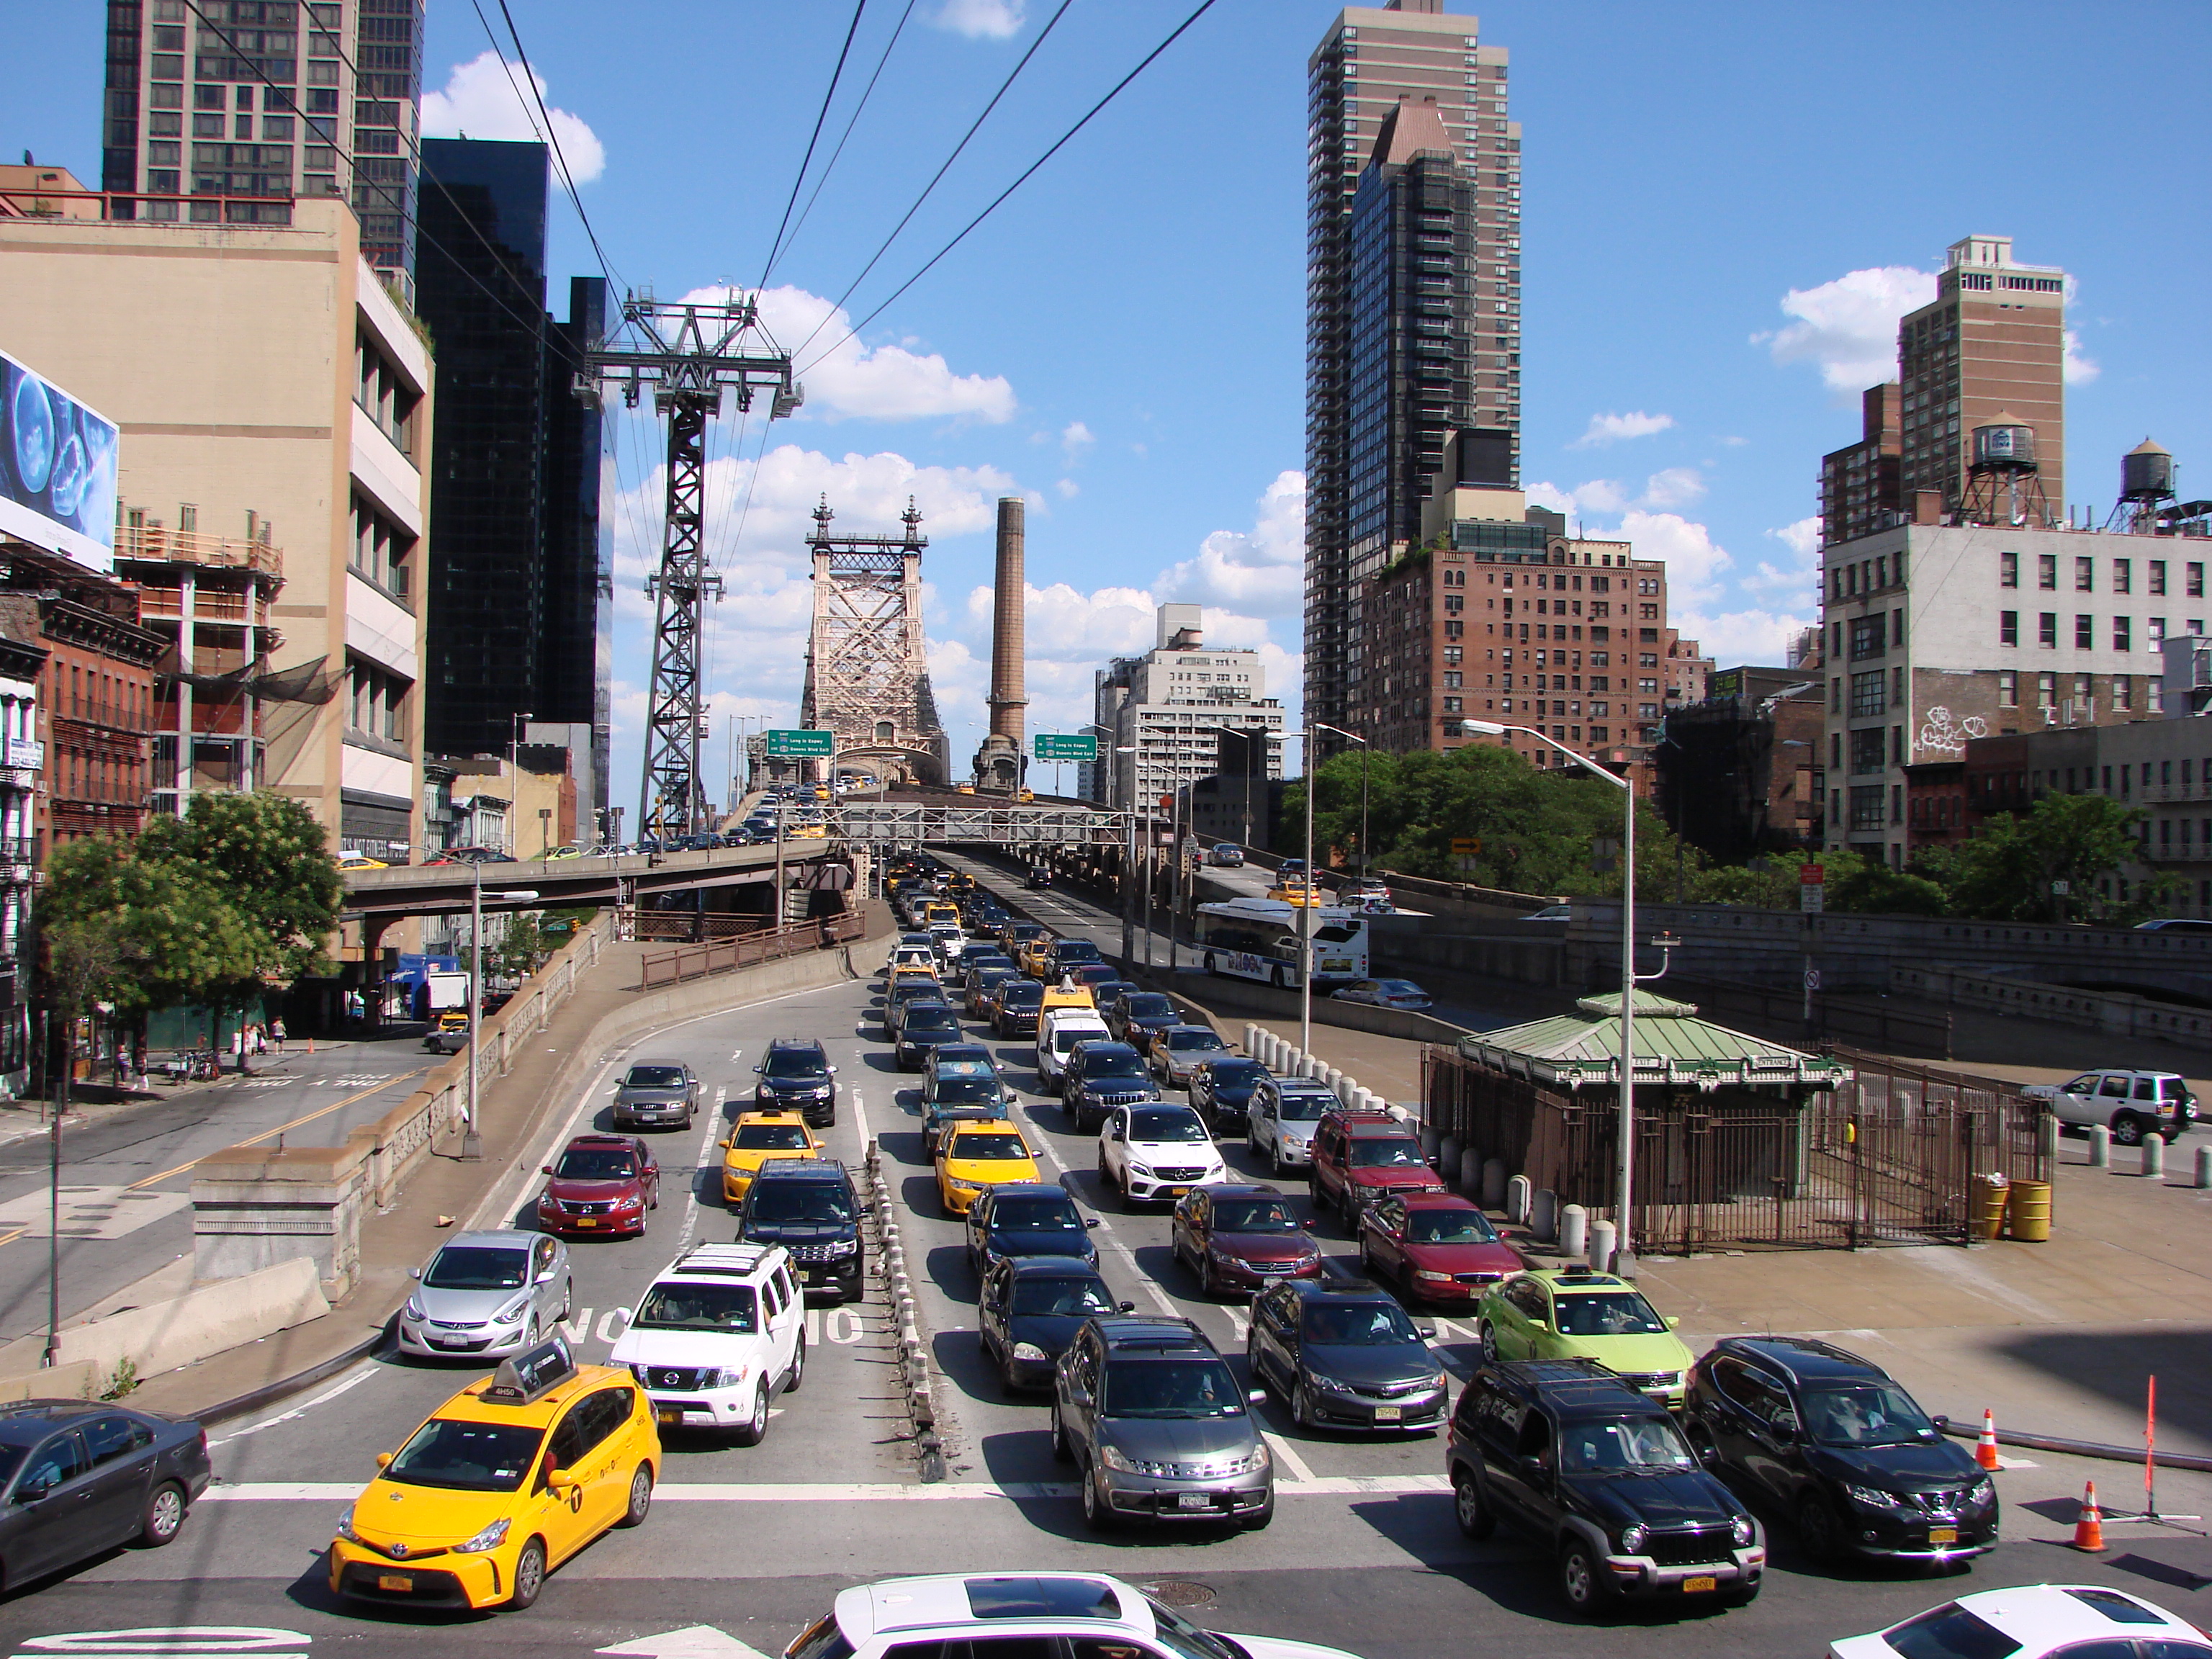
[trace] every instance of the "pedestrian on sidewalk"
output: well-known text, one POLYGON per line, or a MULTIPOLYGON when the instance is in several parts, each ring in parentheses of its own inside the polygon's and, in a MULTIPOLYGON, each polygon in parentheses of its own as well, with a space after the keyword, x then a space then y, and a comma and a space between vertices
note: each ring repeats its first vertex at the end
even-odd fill
POLYGON ((135 1077, 135 1087, 142 1091, 146 1086, 148 1069, 148 1049, 142 1034, 134 1042, 132 1051, 132 1068, 135 1077))
POLYGON ((252 1029, 253 1051, 257 1057, 265 1054, 267 1048, 264 1028, 257 1024, 252 1029))
POLYGON ((283 1056, 286 1039, 286 1030, 283 1020, 280 1017, 271 1019, 269 1028, 269 1037, 279 1056, 283 1056))

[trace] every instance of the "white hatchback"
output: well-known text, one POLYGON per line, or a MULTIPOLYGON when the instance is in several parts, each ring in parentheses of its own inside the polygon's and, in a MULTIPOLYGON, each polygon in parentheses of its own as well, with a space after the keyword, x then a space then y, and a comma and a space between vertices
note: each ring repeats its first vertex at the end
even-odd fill
POLYGON ((975 1658, 1057 1650, 1078 1659, 1355 1659, 1345 1650, 1285 1639, 1240 1634, 1226 1638, 1197 1626, 1127 1583, 1099 1574, 1034 1573, 1003 1576, 950 1575, 893 1579, 842 1590, 830 1611, 786 1647, 782 1659, 888 1659, 893 1653, 973 1650, 975 1658))
POLYGON ((2002 1655, 2008 1659, 2039 1659, 2063 1654, 2103 1659, 2132 1651, 2146 1659, 2212 1659, 2212 1647, 2195 1626, 2128 1593, 2100 1585, 2042 1584, 2000 1589, 1964 1595, 1880 1632, 1838 1639, 1829 1645, 1830 1659, 1950 1659, 1961 1655, 2002 1655))

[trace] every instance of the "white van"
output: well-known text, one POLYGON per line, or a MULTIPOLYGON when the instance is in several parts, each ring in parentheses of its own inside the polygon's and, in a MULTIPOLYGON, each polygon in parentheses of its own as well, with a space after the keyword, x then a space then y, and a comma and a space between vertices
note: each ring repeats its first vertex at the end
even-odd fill
POLYGON ((1042 1092, 1057 1092, 1065 1059, 1076 1043, 1086 1040, 1110 1040, 1112 1032, 1092 1008, 1063 1007, 1046 1011, 1041 1018, 1036 1043, 1036 1067, 1042 1092))

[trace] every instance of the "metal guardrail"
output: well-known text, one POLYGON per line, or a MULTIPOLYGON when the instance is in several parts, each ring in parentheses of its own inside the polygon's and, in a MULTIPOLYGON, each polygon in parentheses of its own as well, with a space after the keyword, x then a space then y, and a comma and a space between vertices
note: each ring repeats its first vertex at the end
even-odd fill
MULTIPOLYGON (((970 842, 1011 846, 1057 845, 1061 846, 1121 845, 1127 837, 1127 813, 1041 805, 954 805, 894 803, 846 803, 828 814, 831 836, 839 841, 915 845, 970 842)), ((809 847, 806 839, 786 840, 786 849, 809 847)))
POLYGON ((740 938, 718 941, 644 956, 641 964, 641 988, 647 990, 857 940, 863 936, 866 923, 860 915, 848 915, 763 930, 740 938))

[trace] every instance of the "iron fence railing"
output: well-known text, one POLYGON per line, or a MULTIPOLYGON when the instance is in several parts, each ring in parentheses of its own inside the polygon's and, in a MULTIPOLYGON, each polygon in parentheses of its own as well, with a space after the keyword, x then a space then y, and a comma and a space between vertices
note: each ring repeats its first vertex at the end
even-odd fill
POLYGON ((742 937, 718 940, 646 956, 641 960, 641 988, 648 989, 851 942, 862 937, 865 924, 860 915, 848 915, 761 930, 742 937))

